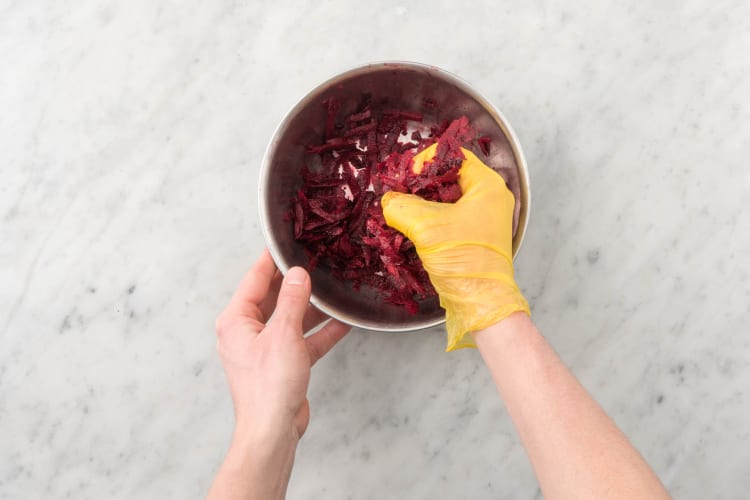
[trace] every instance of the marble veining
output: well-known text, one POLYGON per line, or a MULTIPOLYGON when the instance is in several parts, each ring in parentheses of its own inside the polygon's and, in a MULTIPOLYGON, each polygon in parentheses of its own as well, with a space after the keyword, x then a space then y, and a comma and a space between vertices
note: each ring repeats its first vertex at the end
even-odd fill
MULTIPOLYGON (((0 7, 0 356, 0 498, 202 498, 231 436, 231 405, 215 349, 213 321, 243 273, 263 247, 256 200, 258 168, 268 138, 289 107, 309 89, 339 71, 372 60, 405 59, 434 64, 466 78, 503 111, 518 133, 530 166, 533 201, 529 230, 517 263, 517 276, 538 324, 565 361, 635 443, 676 498, 745 499, 750 491, 750 339, 750 232, 748 146, 750 124, 750 3, 731 0, 634 3, 612 2, 403 2, 397 3, 169 2, 83 0, 79 2, 7 2, 0 7)), ((289 491, 290 499, 472 498, 539 499, 535 478, 507 415, 475 350, 445 354, 443 330, 404 335, 354 332, 315 368, 310 394, 313 420, 299 448, 289 491)))

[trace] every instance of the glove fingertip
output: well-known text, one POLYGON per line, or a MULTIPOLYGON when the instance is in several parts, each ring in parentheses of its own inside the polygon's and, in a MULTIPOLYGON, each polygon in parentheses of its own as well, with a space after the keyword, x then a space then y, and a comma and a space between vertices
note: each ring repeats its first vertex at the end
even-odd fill
POLYGON ((387 224, 391 227, 405 234, 407 233, 410 217, 409 209, 411 208, 413 201, 410 200, 412 195, 390 191, 384 194, 381 200, 381 206, 383 210, 383 215, 387 224))
POLYGON ((385 210, 390 203, 399 197, 404 195, 401 193, 393 191, 389 191, 382 195, 381 202, 381 207, 385 210))

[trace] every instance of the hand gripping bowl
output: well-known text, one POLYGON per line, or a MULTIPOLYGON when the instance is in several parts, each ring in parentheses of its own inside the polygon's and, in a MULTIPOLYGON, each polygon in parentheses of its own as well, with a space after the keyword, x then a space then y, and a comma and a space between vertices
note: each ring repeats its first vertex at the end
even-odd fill
MULTIPOLYGON (((499 111, 461 79, 436 67, 407 62, 386 62, 361 66, 335 76, 311 91, 297 103, 281 122, 268 145, 261 168, 259 187, 259 211, 266 243, 277 266, 284 274, 293 266, 307 267, 307 258, 301 244, 294 240, 292 223, 286 217, 297 189, 301 184, 300 170, 309 158, 305 146, 322 143, 327 112, 321 101, 333 96, 341 102, 340 116, 351 113, 363 94, 370 93, 377 99, 387 99, 388 107, 423 113, 427 122, 439 123, 446 118, 450 120, 466 115, 474 127, 492 139, 490 157, 481 159, 505 177, 517 200, 514 218, 513 258, 518 253, 527 227, 530 199, 527 167, 521 147, 511 127, 499 111), (425 97, 438 105, 426 106, 425 97)), ((312 273, 312 303, 326 314, 343 322, 366 329, 382 331, 413 331, 444 323, 445 315, 436 297, 420 302, 419 314, 411 314, 402 307, 388 303, 374 290, 364 287, 358 292, 329 274, 324 266, 317 266, 312 273)))

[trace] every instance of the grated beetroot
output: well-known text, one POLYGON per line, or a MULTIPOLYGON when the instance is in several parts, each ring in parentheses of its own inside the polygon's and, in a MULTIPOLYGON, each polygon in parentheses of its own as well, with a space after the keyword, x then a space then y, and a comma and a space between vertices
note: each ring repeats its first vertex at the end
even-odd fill
MULTIPOLYGON (((355 291, 366 285, 378 290, 388 302, 403 306, 413 315, 419 311, 418 300, 436 296, 435 292, 411 242, 400 233, 386 225, 379 200, 386 191, 394 191, 416 194, 431 201, 456 202, 461 195, 458 179, 459 168, 463 159, 462 146, 481 150, 486 156, 489 152, 489 137, 479 137, 465 116, 429 127, 422 124, 424 118, 421 113, 394 109, 379 109, 372 104, 371 96, 365 95, 355 112, 338 121, 339 102, 331 97, 322 103, 326 110, 325 135, 323 144, 307 146, 307 152, 318 157, 314 168, 302 167, 302 184, 293 200, 288 218, 293 224, 294 238, 305 246, 310 270, 319 265, 326 266, 339 280, 351 282, 355 291), (434 161, 426 163, 418 175, 412 171, 413 157, 436 141, 438 145, 434 161)), ((433 99, 424 99, 426 109, 433 109, 438 105, 433 99)))

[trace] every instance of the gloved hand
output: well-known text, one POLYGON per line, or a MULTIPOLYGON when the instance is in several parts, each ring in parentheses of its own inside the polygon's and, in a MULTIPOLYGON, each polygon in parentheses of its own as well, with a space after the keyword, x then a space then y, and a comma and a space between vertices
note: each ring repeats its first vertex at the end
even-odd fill
MULTIPOLYGON (((465 156, 459 175, 462 197, 454 204, 427 201, 415 195, 392 192, 385 193, 381 202, 386 223, 403 234, 412 241, 446 312, 446 324, 448 339, 446 351, 467 347, 477 347, 468 332, 480 330, 498 322, 517 311, 530 313, 528 304, 515 282, 512 261, 512 225, 514 198, 500 175, 485 165, 470 151, 462 149, 465 156)), ((414 157, 414 171, 419 173, 424 162, 432 159, 437 148, 433 145, 414 157)))

